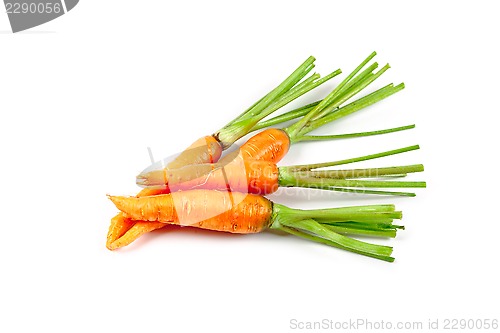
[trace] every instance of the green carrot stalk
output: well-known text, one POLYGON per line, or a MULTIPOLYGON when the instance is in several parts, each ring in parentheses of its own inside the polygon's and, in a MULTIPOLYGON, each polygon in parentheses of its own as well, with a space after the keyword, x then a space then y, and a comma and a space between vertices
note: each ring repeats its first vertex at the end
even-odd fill
POLYGON ((393 219, 401 219, 402 213, 395 210, 394 205, 383 205, 361 206, 328 209, 306 210, 292 209, 278 204, 274 204, 272 229, 281 230, 290 234, 320 243, 390 262, 394 261, 392 254, 392 247, 368 243, 346 236, 346 234, 365 235, 384 237, 395 237, 397 230, 403 228, 392 224, 393 219))

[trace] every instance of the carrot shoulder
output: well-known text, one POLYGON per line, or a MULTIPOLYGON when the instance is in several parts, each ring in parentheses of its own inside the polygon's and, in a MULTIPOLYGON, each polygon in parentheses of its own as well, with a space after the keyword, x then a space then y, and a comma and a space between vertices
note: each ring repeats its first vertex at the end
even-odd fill
POLYGON ((290 146, 290 139, 287 133, 281 129, 271 128, 260 132, 252 137, 244 144, 240 147, 240 154, 246 159, 261 160, 277 163, 288 153, 290 146))
POLYGON ((264 197, 249 194, 209 190, 194 190, 177 192, 169 194, 141 198, 133 197, 109 196, 117 208, 123 212, 125 216, 133 220, 147 221, 190 226, 212 230, 236 233, 253 233, 261 231, 269 226, 272 213, 272 203, 264 197))

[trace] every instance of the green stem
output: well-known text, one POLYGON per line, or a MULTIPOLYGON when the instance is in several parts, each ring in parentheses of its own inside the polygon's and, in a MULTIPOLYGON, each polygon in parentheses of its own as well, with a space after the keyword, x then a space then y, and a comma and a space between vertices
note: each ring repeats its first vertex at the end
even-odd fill
POLYGON ((269 93, 262 98, 256 103, 225 126, 214 134, 214 137, 218 137, 224 147, 228 147, 238 139, 249 131, 253 125, 264 117, 257 119, 254 123, 253 118, 261 115, 264 110, 281 96, 291 89, 314 68, 315 57, 309 57, 306 61, 301 64, 296 70, 279 85, 269 93), (242 128, 241 122, 245 120, 247 121, 246 126, 242 128))
POLYGON ((389 262, 393 262, 395 258, 387 256, 376 255, 362 251, 347 248, 329 240, 316 236, 288 227, 283 226, 279 228, 279 229, 295 236, 309 240, 319 243, 334 247, 370 257, 389 262))
POLYGON ((401 211, 395 211, 394 205, 379 205, 357 206, 337 208, 321 209, 308 210, 292 209, 278 204, 274 204, 274 208, 278 215, 285 216, 287 220, 306 219, 316 219, 340 222, 350 221, 359 222, 368 222, 372 221, 378 223, 384 223, 388 218, 392 219, 396 218, 398 219, 402 217, 401 211))
POLYGON ((318 114, 331 104, 334 100, 338 98, 342 90, 357 73, 377 54, 373 52, 352 72, 325 98, 319 103, 319 105, 299 121, 290 127, 285 129, 290 136, 293 137, 299 133, 301 129, 307 126, 312 119, 318 114))
POLYGON ((376 255, 389 256, 392 254, 392 247, 372 244, 368 243, 344 236, 338 234, 330 230, 324 226, 313 220, 304 220, 296 222, 286 226, 297 228, 321 236, 334 242, 346 248, 353 249, 376 255))
POLYGON ((314 169, 342 165, 347 164, 369 160, 398 154, 415 150, 417 150, 420 148, 417 144, 412 146, 406 147, 388 151, 374 154, 367 155, 359 157, 341 160, 331 162, 312 164, 291 166, 287 167, 280 167, 280 171, 285 170, 284 172, 288 172, 307 171, 314 169))
POLYGON ((331 186, 336 187, 380 188, 426 188, 426 183, 422 181, 393 181, 371 180, 350 180, 344 179, 322 178, 318 178, 301 175, 297 173, 287 177, 280 178, 279 182, 279 186, 315 188, 316 186, 327 187, 331 186))
POLYGON ((293 235, 353 252, 388 261, 393 261, 392 255, 392 247, 368 243, 345 236, 337 232, 356 234, 386 236, 395 236, 396 229, 403 228, 392 224, 393 219, 401 219, 402 215, 400 211, 395 211, 394 205, 381 205, 359 206, 326 209, 306 210, 293 209, 279 204, 274 204, 270 228, 284 231, 293 235))
POLYGON ((335 232, 342 234, 358 235, 369 236, 375 236, 384 237, 395 238, 398 231, 394 229, 384 230, 372 230, 366 229, 356 228, 341 226, 325 225, 325 227, 335 232))
POLYGON ((392 219, 384 222, 375 223, 363 222, 349 222, 351 221, 344 222, 340 222, 324 221, 316 220, 321 224, 329 226, 339 226, 348 228, 370 230, 394 230, 398 229, 405 230, 404 226, 394 225, 392 219))
POLYGON ((337 99, 329 105, 313 118, 318 120, 330 113, 337 110, 340 105, 341 105, 355 95, 368 86, 390 68, 388 64, 385 66, 376 73, 372 74, 361 80, 355 85, 348 89, 342 90, 337 99))
POLYGON ((341 70, 339 69, 335 71, 322 78, 312 80, 308 80, 304 81, 304 83, 297 86, 297 89, 294 89, 287 93, 277 100, 267 108, 262 111, 257 117, 253 116, 253 121, 256 123, 270 114, 287 104, 294 100, 338 75, 341 74, 341 70))
POLYGON ((416 164, 418 165, 399 166, 395 167, 373 168, 360 169, 340 170, 324 170, 306 171, 301 173, 311 177, 318 178, 350 179, 355 178, 371 178, 389 175, 397 175, 410 173, 423 172, 424 168, 422 164, 416 164))
POLYGON ((321 78, 320 74, 316 73, 315 73, 310 76, 304 80, 297 84, 291 89, 282 95, 280 96, 278 100, 286 97, 287 96, 291 95, 302 89, 306 87, 317 80, 321 78))
POLYGON ((225 127, 228 127, 236 122, 240 121, 246 117, 257 114, 271 102, 291 88, 289 85, 290 82, 298 82, 314 67, 315 58, 311 56, 307 59, 286 79, 278 86, 269 92, 252 105, 242 113, 228 123, 225 127), (293 80, 289 80, 292 76, 293 80), (309 70, 310 66, 312 66, 309 70))
POLYGON ((284 225, 278 228, 277 228, 293 235, 313 241, 359 254, 390 262, 394 262, 394 258, 390 256, 392 253, 392 248, 387 246, 377 245, 356 240, 339 234, 317 223, 313 220, 307 220, 293 226, 284 225))
MULTIPOLYGON (((340 93, 341 93, 350 89, 357 85, 361 82, 374 75, 373 72, 377 67, 378 69, 378 63, 376 62, 367 68, 362 72, 351 80, 341 91, 340 93)), ((321 117, 318 115, 312 120, 318 119, 321 117)))
POLYGON ((295 142, 301 141, 301 138, 306 134, 326 124, 339 119, 369 106, 388 97, 404 88, 404 83, 394 87, 392 83, 382 88, 349 104, 317 120, 312 121, 308 126, 301 129, 299 133, 294 134, 290 139, 295 142))
POLYGON ((314 67, 315 58, 311 56, 303 62, 298 68, 279 85, 258 102, 254 107, 247 111, 243 114, 235 119, 235 122, 247 118, 251 118, 259 114, 274 101, 282 95, 288 91, 307 75, 314 67))
POLYGON ((299 141, 318 141, 339 139, 362 137, 386 134, 406 130, 415 128, 415 125, 406 125, 408 126, 403 126, 389 129, 372 131, 364 132, 353 133, 333 135, 312 136, 310 135, 302 136, 299 141))
POLYGON ((222 132, 216 134, 225 147, 235 142, 235 141, 254 129, 254 126, 261 120, 292 101, 331 79, 341 73, 341 69, 339 69, 320 79, 318 74, 313 75, 292 89, 283 94, 264 109, 260 110, 258 114, 252 114, 249 116, 244 116, 238 121, 233 123, 222 132))
POLYGON ((320 101, 315 102, 285 113, 281 115, 272 118, 268 120, 262 121, 256 124, 252 129, 252 131, 259 130, 268 127, 274 126, 278 124, 298 118, 303 116, 310 112, 314 107, 320 103, 320 101))
POLYGON ((384 191, 375 190, 371 190, 355 188, 344 188, 340 187, 323 186, 319 186, 314 188, 324 190, 341 192, 348 193, 364 194, 385 195, 400 196, 415 197, 416 195, 415 193, 409 192, 384 191))
MULTIPOLYGON (((303 94, 297 94, 302 91, 316 82, 321 78, 319 74, 315 73, 306 79, 299 83, 291 89, 280 96, 271 104, 267 107, 259 114, 259 118, 262 119, 266 116, 262 116, 262 115, 266 109, 268 111, 265 113, 272 113, 268 110, 276 110, 280 107, 275 107, 280 101, 282 106, 288 104, 283 102, 283 100, 288 99, 295 95, 299 96, 303 94)), ((244 118, 239 121, 243 121, 256 116, 255 115, 248 118, 244 118)), ((307 91, 311 90, 312 89, 307 90, 307 91)))
POLYGON ((344 213, 336 212, 323 212, 319 210, 314 212, 310 211, 305 211, 298 215, 303 217, 312 218, 319 221, 338 222, 347 222, 370 223, 385 224, 389 223, 394 219, 401 219, 403 214, 399 211, 391 212, 348 212, 344 213))

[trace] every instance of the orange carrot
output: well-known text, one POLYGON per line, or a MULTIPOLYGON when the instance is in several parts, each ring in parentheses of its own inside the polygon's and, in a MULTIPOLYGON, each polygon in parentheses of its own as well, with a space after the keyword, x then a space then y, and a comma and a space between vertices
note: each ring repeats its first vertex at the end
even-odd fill
MULTIPOLYGON (((106 246, 109 250, 113 250, 129 244, 139 237, 143 234, 165 226, 159 223, 155 224, 144 223, 133 221, 127 218, 122 213, 118 213, 111 221, 108 232, 106 246)), ((218 161, 222 153, 222 147, 217 139, 212 136, 206 136, 197 140, 189 147, 173 160, 169 163, 168 167, 174 169, 187 165, 205 163, 214 163, 218 161)), ((169 193, 169 189, 163 189, 143 188, 136 196, 141 197, 169 193)))
POLYGON ((191 165, 180 169, 170 170, 165 169, 152 171, 144 175, 144 180, 140 185, 153 186, 164 189, 164 193, 176 192, 180 190, 199 189, 211 189, 235 191, 259 194, 276 192, 278 185, 278 168, 276 164, 271 162, 245 159, 238 157, 224 165, 220 163, 214 164, 207 164, 191 165))
MULTIPOLYGON (((395 210, 394 205, 378 205, 312 210, 304 210, 292 209, 272 202, 262 196, 233 192, 226 192, 211 190, 190 190, 155 196, 139 197, 108 196, 117 208, 123 212, 124 216, 133 220, 149 221, 140 224, 154 223, 175 224, 225 232, 246 234, 260 232, 269 228, 281 230, 297 236, 387 261, 393 261, 391 247, 371 244, 342 235, 343 234, 395 237, 396 231, 403 227, 392 224, 393 220, 402 218, 402 213, 395 210)), ((136 231, 132 229, 133 237, 121 243, 115 242, 112 248, 126 245, 145 229, 136 231)))
MULTIPOLYGON (((284 157, 292 143, 302 141, 327 140, 345 137, 357 137, 388 133, 406 129, 413 128, 413 126, 408 126, 385 130, 342 135, 312 136, 306 134, 319 127, 371 105, 403 89, 404 83, 397 86, 390 84, 349 104, 341 106, 348 100, 366 87, 388 69, 388 65, 375 73, 371 73, 377 66, 376 62, 360 74, 356 75, 373 56, 371 55, 349 75, 323 100, 311 108, 303 118, 285 129, 267 129, 253 136, 243 145, 239 151, 229 155, 221 160, 221 164, 226 165, 237 155, 247 160, 256 160, 277 163, 284 157)), ((147 185, 147 183, 141 184, 152 170, 148 168, 138 175, 137 180, 138 185, 147 185)), ((196 178, 196 174, 189 175, 187 172, 183 172, 184 177, 183 182, 196 178)), ((278 121, 291 119, 288 117, 278 116, 278 121)), ((168 165, 164 171, 166 173, 173 169, 168 165)), ((163 184, 167 184, 167 178, 163 184)), ((266 193, 262 191, 258 193, 266 193)))
POLYGON ((124 235, 136 222, 126 218, 121 212, 111 219, 110 227, 109 227, 107 236, 106 247, 110 250, 112 250, 111 244, 118 239, 124 235))
POLYGON ((142 235, 151 231, 162 228, 166 225, 164 223, 156 222, 149 222, 133 221, 129 219, 124 217, 123 214, 118 214, 117 216, 123 217, 127 223, 131 223, 130 227, 115 240, 110 243, 107 247, 110 250, 114 250, 130 244, 131 243, 142 235))
MULTIPOLYGON (((283 130, 273 130, 265 131, 257 140, 251 140, 249 144, 243 147, 241 153, 247 157, 247 162, 250 157, 270 162, 279 161, 286 153, 291 143, 301 141, 330 139, 334 136, 317 137, 319 136, 306 136, 305 134, 331 121, 347 115, 387 97, 404 88, 402 84, 396 87, 389 85, 359 100, 344 107, 340 107, 343 103, 356 94, 382 74, 389 67, 386 66, 376 73, 371 73, 378 65, 374 64, 360 74, 356 76, 359 71, 375 54, 374 52, 352 73, 322 101, 315 104, 314 108, 299 122, 283 130)), ((203 213, 209 213, 204 220, 192 222, 189 217, 196 220, 203 216, 200 203, 193 212, 192 202, 196 197, 188 198, 191 192, 204 192, 206 200, 213 191, 198 190, 175 193, 144 198, 137 198, 135 204, 143 203, 140 210, 140 216, 132 210, 124 212, 126 217, 136 220, 147 219, 153 221, 170 218, 173 220, 164 222, 183 224, 187 221, 191 225, 216 230, 247 233, 253 228, 242 229, 234 228, 235 224, 230 224, 234 231, 230 230, 222 216, 238 222, 237 216, 245 213, 247 207, 259 208, 255 204, 245 206, 244 210, 232 209, 243 203, 246 199, 241 197, 242 193, 228 193, 231 211, 227 212, 227 202, 218 198, 214 201, 205 201, 205 207, 203 213), (170 197, 171 203, 166 199, 156 199, 160 197, 170 197), (174 216, 178 212, 183 212, 181 218, 174 216), (166 208, 166 213, 161 210, 166 208), (175 209, 171 210, 173 204, 175 209), (149 210, 152 206, 154 210, 149 210), (180 200, 171 199, 176 198, 180 200)), ((219 143, 222 149, 226 148, 238 138, 259 126, 257 122, 269 113, 273 108, 257 112, 254 108, 264 102, 282 106, 280 102, 272 102, 269 96, 283 96, 284 89, 278 93, 274 91, 267 95, 234 121, 224 128, 225 132, 220 131, 212 136, 219 143), (260 118, 256 121, 255 114, 259 114, 260 118)), ((273 220, 274 214, 279 212, 274 212, 269 218, 272 223, 273 227, 307 238, 313 237, 308 233, 315 233, 322 222, 302 219, 300 223, 273 220), (306 230, 306 234, 300 233, 306 230), (283 222, 283 226, 279 223, 283 222)), ((335 243, 336 236, 330 235, 331 239, 315 240, 323 243, 334 242, 335 246, 349 249, 355 252, 364 252, 349 247, 349 241, 344 245, 340 242, 335 243)), ((250 179, 246 176, 236 179, 236 184, 248 183, 250 179)), ((212 155, 221 156, 215 151, 205 154, 205 161, 208 157, 213 161, 212 155)), ((186 161, 199 154, 186 153, 186 161)), ((268 179, 253 177, 258 182, 267 182, 268 179)), ((281 87, 293 87, 290 80, 281 87)), ((343 226, 341 230, 350 229, 352 233, 353 225, 347 227, 343 226)), ((325 235, 329 234, 321 229, 319 235, 325 235)), ((290 91, 301 91, 298 86, 290 91)), ((274 189, 276 181, 270 183, 274 189)), ((371 253, 375 257, 384 255, 371 253)), ((309 64, 301 70, 307 70, 309 64)), ((357 222, 350 217, 351 222, 357 222)), ((220 177, 216 181, 220 184, 220 177)), ((277 124, 277 120, 271 120, 277 124)), ((286 210, 282 206, 281 211, 286 210)), ((283 101, 288 99, 283 97, 283 101)))
POLYGON ((240 153, 244 159, 269 161, 270 162, 277 163, 285 156, 289 149, 291 143, 288 134, 283 130, 275 128, 269 128, 253 136, 241 146, 240 153))
POLYGON ((176 192, 169 194, 138 198, 130 197, 121 197, 109 196, 113 202, 124 214, 128 218, 135 220, 194 226, 199 228, 236 233, 249 233, 258 232, 267 227, 271 217, 272 205, 270 201, 261 196, 247 195, 238 192, 234 193, 221 191, 199 190, 176 192))
MULTIPOLYGON (((113 250, 117 248, 116 245, 111 245, 115 242, 128 232, 136 223, 136 221, 133 221, 126 217, 121 212, 112 218, 109 229, 108 230, 106 246, 109 250, 113 250)), ((136 197, 140 197, 163 194, 167 191, 161 189, 145 188, 138 193, 136 197)), ((139 229, 142 227, 145 231, 141 233, 136 233, 138 237, 146 232, 151 231, 151 226, 139 225, 134 229, 139 229)), ((163 227, 163 225, 156 224, 157 228, 163 227)), ((134 239, 130 240, 131 243, 134 239)))
MULTIPOLYGON (((201 138, 196 141, 186 150, 177 157, 175 161, 170 163, 169 168, 178 168, 192 164, 216 162, 222 153, 222 151, 226 149, 239 139, 254 130, 261 120, 292 101, 341 73, 341 71, 337 70, 323 78, 318 74, 314 74, 300 82, 314 67, 315 57, 309 57, 289 76, 279 85, 237 117, 212 135, 201 138)), ((293 116, 295 118, 303 115, 303 108, 299 108, 293 116)), ((274 121, 274 125, 283 121, 274 121)))
MULTIPOLYGON (((273 193, 279 188, 279 173, 277 165, 272 162, 237 158, 226 165, 216 168, 202 176, 196 178, 186 182, 177 181, 175 184, 168 183, 164 190, 174 192, 179 190, 200 189, 209 189, 224 190, 256 194, 268 194, 273 193)), ((197 169, 198 166, 193 166, 181 171, 195 174, 192 169, 197 169)), ((172 173, 176 174, 177 170, 172 173)))
MULTIPOLYGON (((282 130, 278 129, 267 129, 249 139, 239 150, 244 158, 250 158, 258 160, 264 160, 276 163, 280 161, 288 151, 291 143, 302 141, 328 140, 337 136, 307 136, 306 134, 330 122, 350 114, 375 103, 395 93, 404 88, 403 83, 395 87, 391 84, 343 107, 342 105, 374 81, 388 69, 389 65, 385 66, 377 72, 372 72, 379 66, 376 62, 360 73, 359 73, 377 53, 373 52, 352 72, 325 98, 309 110, 302 119, 282 130)), ((295 115, 296 111, 291 111, 286 114, 274 118, 268 122, 273 124, 277 121, 287 121, 292 119, 289 115, 295 115)), ((257 128, 268 124, 264 122, 257 124, 257 128)), ((353 136, 363 136, 372 134, 361 133, 353 136)))
MULTIPOLYGON (((391 188, 404 187, 425 187, 425 182, 413 182, 370 180, 354 180, 360 178, 376 178, 389 175, 402 175, 415 172, 420 172, 424 170, 422 164, 415 165, 379 168, 340 170, 313 170, 315 169, 361 161, 388 156, 417 149, 420 146, 411 146, 395 150, 339 161, 318 164, 282 167, 278 168, 275 163, 262 160, 255 160, 245 159, 241 155, 224 165, 220 163, 192 165, 180 169, 172 170, 167 169, 151 171, 143 176, 141 185, 162 187, 165 194, 181 190, 200 189, 210 189, 234 191, 263 195, 273 193, 281 186, 292 187, 302 187, 331 190, 336 190, 341 188, 349 192, 348 188, 359 188, 363 189, 367 187, 391 188)), ((379 194, 414 195, 413 193, 397 192, 363 191, 364 193, 379 194)))

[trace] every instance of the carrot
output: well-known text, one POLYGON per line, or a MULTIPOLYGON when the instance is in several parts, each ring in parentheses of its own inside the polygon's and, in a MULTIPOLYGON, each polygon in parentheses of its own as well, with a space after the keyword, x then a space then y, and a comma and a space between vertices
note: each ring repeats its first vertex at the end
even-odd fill
MULTIPOLYGON (((375 54, 371 54, 330 93, 326 98, 310 107, 306 108, 307 112, 301 120, 284 129, 271 128, 263 131, 253 136, 241 147, 239 151, 228 155, 221 160, 221 164, 226 165, 239 154, 243 159, 252 160, 261 160, 276 163, 280 161, 288 151, 291 144, 295 142, 318 140, 327 140, 346 137, 356 137, 388 133, 411 128, 415 126, 406 126, 393 129, 344 135, 316 136, 306 135, 307 133, 332 121, 348 115, 377 102, 405 88, 403 84, 396 86, 388 85, 368 95, 341 107, 343 103, 358 93, 385 72, 390 66, 385 66, 376 73, 371 73, 378 66, 376 62, 358 74, 365 65, 372 59, 375 54)), ((136 177, 138 185, 148 185, 148 178, 157 171, 148 168, 136 177)), ((183 176, 182 181, 186 182, 197 178, 198 172, 177 172, 183 176)), ((296 111, 292 111, 293 116, 277 116, 273 122, 279 122, 288 120, 296 115, 296 111)), ((172 169, 169 165, 163 169, 165 177, 172 169)), ((166 176, 164 185, 169 183, 166 176)), ((207 167, 205 166, 197 170, 207 167)))
MULTIPOLYGON (((221 129, 212 135, 203 137, 197 140, 166 166, 172 169, 180 168, 187 165, 205 163, 214 163, 218 161, 224 149, 228 148, 233 143, 241 137, 252 131, 254 126, 258 124, 260 120, 297 98, 327 81, 337 75, 341 73, 340 69, 321 79, 319 74, 314 74, 299 84, 297 83, 306 76, 314 67, 314 58, 310 57, 300 66, 286 79, 282 83, 243 113, 221 129)), ((106 246, 110 249, 112 243, 121 237, 133 225, 121 216, 117 215, 111 221, 107 238, 106 246)), ((159 194, 154 191, 150 193, 139 193, 138 196, 159 194)), ((303 107, 295 111, 302 112, 303 107)))
POLYGON ((180 225, 188 225, 206 229, 236 233, 249 233, 258 232, 267 227, 266 223, 272 211, 272 203, 261 196, 247 196, 243 194, 220 191, 195 190, 191 191, 174 192, 170 194, 138 198, 140 200, 131 200, 126 197, 110 197, 114 204, 130 219, 144 221, 168 223, 180 225))
MULTIPOLYGON (((279 186, 315 188, 329 190, 334 190, 351 188, 382 187, 386 188, 409 187, 425 187, 425 182, 413 182, 366 180, 354 180, 360 178, 375 178, 391 175, 405 175, 409 173, 424 171, 422 165, 414 165, 395 167, 343 170, 316 170, 314 169, 356 162, 383 157, 418 149, 418 145, 375 154, 339 161, 317 164, 282 167, 278 167, 275 163, 266 161, 245 159, 240 156, 225 165, 219 164, 203 164, 187 166, 181 169, 167 171, 166 169, 149 172, 140 184, 151 186, 159 186, 164 189, 166 193, 182 190, 197 189, 208 189, 225 190, 264 195, 274 193, 279 186), (185 181, 188 177, 193 179, 185 181)), ((397 192, 366 191, 366 193, 377 194, 388 194, 414 196, 415 193, 397 192)))
MULTIPOLYGON (((379 66, 376 62, 361 72, 362 68, 377 54, 373 52, 322 100, 308 108, 303 118, 292 125, 282 130, 274 129, 267 129, 251 138, 239 149, 244 158, 261 159, 277 163, 284 157, 293 142, 327 140, 340 138, 336 135, 324 136, 310 136, 306 134, 330 122, 346 116, 381 100, 403 89, 405 84, 394 86, 390 84, 362 98, 343 107, 343 104, 373 82, 391 67, 388 64, 374 74, 373 71, 379 66)), ((290 120, 298 113, 294 110, 265 122, 257 124, 255 128, 262 128, 262 126, 290 120)), ((351 137, 355 137, 379 134, 388 131, 375 131, 377 132, 351 134, 351 137)))
MULTIPOLYGON (((341 103, 360 91, 384 72, 389 67, 387 66, 375 74, 370 71, 369 75, 364 72, 356 76, 356 71, 361 70, 359 66, 349 76, 322 101, 316 105, 299 121, 283 130, 277 129, 268 129, 255 135, 244 144, 239 151, 224 157, 219 164, 202 164, 175 170, 164 168, 160 170, 146 170, 137 176, 136 183, 141 186, 166 186, 167 191, 196 188, 219 189, 225 189, 260 194, 273 193, 279 186, 295 186, 321 188, 333 190, 352 191, 345 188, 360 187, 425 187, 425 183, 395 182, 339 181, 340 178, 352 178, 347 175, 343 177, 324 176, 320 177, 318 172, 309 170, 299 174, 291 167, 279 170, 275 164, 286 154, 290 145, 295 142, 375 135, 389 133, 414 128, 414 125, 400 127, 384 130, 340 135, 318 136, 305 135, 310 131, 375 103, 405 88, 403 84, 397 86, 389 85, 344 106, 339 107, 341 103), (349 82, 348 78, 356 83, 349 82)), ((401 168, 393 167, 390 171, 378 169, 362 170, 372 173, 372 177, 384 172, 388 174, 394 174, 402 172, 401 168)), ((365 191, 365 193, 382 194, 414 195, 413 193, 393 192, 365 191)), ((423 171, 422 165, 412 169, 404 168, 410 172, 423 171)))
MULTIPOLYGON (((111 219, 111 222, 108 231, 107 237, 106 246, 109 250, 113 250, 117 248, 116 243, 114 246, 113 244, 129 231, 136 223, 136 221, 133 221, 124 216, 121 212, 111 219)), ((160 189, 144 188, 138 193, 136 197, 152 196, 153 195, 163 194, 167 191, 160 189)), ((137 229, 144 228, 144 232, 134 232, 137 234, 136 238, 143 234, 147 232, 152 231, 150 225, 142 225, 142 224, 134 228, 137 229)), ((163 227, 163 225, 156 224, 157 228, 163 227)), ((129 234, 129 239, 131 238, 129 234)))
POLYGON ((277 163, 284 157, 289 150, 291 142, 287 133, 283 130, 275 128, 269 128, 253 136, 241 146, 240 153, 243 158, 251 160, 262 160, 277 163))
MULTIPOLYGON (((300 82, 314 67, 315 57, 309 57, 289 76, 279 85, 241 114, 222 128, 211 135, 203 137, 197 140, 173 161, 169 163, 169 168, 179 168, 189 164, 208 163, 217 161, 223 151, 229 147, 240 138, 253 131, 261 120, 282 107, 341 73, 341 71, 337 70, 322 78, 317 74, 313 74, 307 78, 300 82)), ((300 116, 303 112, 302 107, 295 112, 294 117, 300 116)), ((279 123, 274 120, 273 124, 279 123)))
POLYGON ((221 156, 222 152, 222 148, 219 141, 212 136, 206 136, 197 140, 189 147, 180 154, 172 161, 169 164, 169 168, 178 168, 182 167, 186 165, 194 164, 209 163, 214 163, 218 161, 221 156))
POLYGON ((397 230, 403 228, 392 223, 394 219, 401 219, 402 214, 391 205, 356 206, 352 207, 311 210, 304 210, 294 209, 274 203, 261 196, 236 192, 226 192, 210 190, 193 190, 140 198, 134 197, 108 196, 119 210, 128 218, 135 220, 150 221, 149 223, 160 223, 181 225, 226 232, 243 234, 256 233, 269 229, 281 230, 311 240, 391 262, 395 259, 391 257, 392 247, 372 244, 357 240, 344 234, 358 235, 385 236, 394 237, 397 230))
MULTIPOLYGON (((346 101, 370 84, 389 68, 388 64, 378 72, 372 73, 379 66, 376 62, 356 76, 361 70, 377 53, 373 52, 324 99, 289 112, 283 115, 265 121, 261 120, 290 102, 341 73, 339 69, 322 78, 317 74, 313 74, 302 82, 298 83, 314 66, 315 59, 311 57, 304 62, 301 66, 277 87, 223 128, 212 135, 198 140, 189 148, 166 166, 170 169, 180 168, 186 165, 216 162, 224 150, 231 146, 237 140, 252 131, 277 124, 309 114, 315 118, 305 116, 308 120, 284 130, 269 129, 249 140, 248 144, 242 147, 242 152, 246 157, 277 162, 287 153, 291 142, 311 140, 310 136, 304 135, 309 131, 323 125, 330 114, 346 101)), ((402 89, 403 85, 395 87, 390 85, 376 96, 358 108, 354 105, 327 121, 328 122, 363 108, 402 89)), ((332 138, 315 136, 314 140, 324 140, 332 138)), ((148 167, 143 173, 149 171, 148 167)))
MULTIPOLYGON (((188 165, 204 163, 214 163, 218 161, 223 151, 229 147, 236 141, 248 133, 262 127, 257 127, 262 119, 299 97, 322 84, 341 73, 341 71, 337 70, 322 78, 317 74, 313 74, 306 79, 299 83, 314 67, 314 57, 310 57, 302 64, 287 78, 279 85, 240 115, 212 135, 203 137, 197 140, 172 161, 168 163, 167 167, 171 169, 176 169, 188 165)), ((113 219, 109 228, 107 246, 109 247, 111 243, 121 237, 120 233, 124 230, 130 229, 130 225, 123 219, 118 216, 113 219)), ((318 103, 316 103, 294 110, 295 113, 289 118, 292 119, 302 116, 318 103)), ((273 119, 270 124, 276 124, 282 121, 279 119, 273 119)))
POLYGON ((112 243, 124 235, 136 222, 125 217, 122 213, 118 213, 116 216, 111 219, 110 228, 109 226, 107 237, 106 246, 109 250, 113 249, 111 245, 112 243))
MULTIPOLYGON (((222 129, 228 132, 218 132, 211 137, 220 142, 221 150, 228 147, 238 138, 252 130, 258 129, 302 116, 305 116, 302 120, 283 130, 270 129, 261 133, 256 140, 250 140, 248 145, 243 146, 240 153, 248 159, 253 158, 276 163, 285 155, 292 143, 302 141, 323 140, 344 137, 351 137, 380 134, 385 131, 377 131, 362 135, 357 134, 347 135, 315 136, 305 135, 311 131, 327 123, 347 115, 387 97, 404 88, 403 83, 397 86, 389 85, 377 91, 346 106, 340 107, 343 103, 366 87, 388 69, 388 64, 375 74, 373 70, 379 65, 373 64, 358 75, 358 73, 375 54, 374 52, 361 64, 323 100, 290 112, 267 121, 259 121, 275 110, 282 106, 298 91, 304 91, 309 83, 320 84, 314 75, 284 94, 280 93, 274 95, 283 98, 268 105, 274 106, 258 112, 256 106, 263 104, 274 91, 267 95, 235 120, 222 129)), ((301 180, 300 186, 309 187, 319 173, 309 170, 303 178, 298 178, 293 180, 301 180)), ((267 183, 271 189, 276 188, 276 183, 270 182, 265 177, 254 178, 258 184, 266 190, 267 183)), ((199 153, 185 153, 186 161, 172 166, 184 166, 194 155, 199 156, 199 153)), ((336 186, 329 183, 327 189, 347 191, 352 190, 340 186, 336 186)), ((367 186, 367 183, 357 181, 354 183, 348 181, 339 184, 350 187, 354 184, 367 186)), ((213 155, 220 156, 216 151, 204 155, 214 161, 213 155)), ((307 238, 311 238, 291 229, 286 231, 307 238)), ((337 230, 354 230, 345 226, 336 226, 337 230)), ((325 81, 338 74, 338 70, 324 78, 325 81)), ((237 183, 242 185, 244 178, 238 178, 237 183)), ((370 230, 371 233, 384 233, 379 230, 370 230)), ((200 163, 203 159, 193 159, 196 163, 200 163)), ((255 173, 260 170, 254 168, 251 172, 255 173)), ((277 178, 272 171, 273 181, 277 178)), ((299 175, 294 171, 293 177, 299 175)), ((290 174, 286 179, 290 182, 290 174)), ((376 185, 383 185, 379 181, 376 185)), ((365 235, 369 231, 365 229, 365 235)), ((249 178, 245 177, 247 183, 249 178)), ((220 176, 217 180, 220 183, 220 176)), ((378 191, 369 191, 374 193, 378 191)), ((349 170, 353 172, 357 170, 349 170)))
POLYGON ((115 240, 110 243, 107 247, 110 250, 114 250, 130 244, 131 243, 142 235, 151 231, 162 228, 166 225, 164 223, 156 222, 141 222, 133 221, 127 218, 123 217, 123 214, 116 215, 124 218, 127 224, 130 224, 130 227, 124 232, 115 240))
MULTIPOLYGON (((277 163, 285 156, 289 149, 291 144, 302 141, 312 141, 329 140, 348 137, 357 137, 387 133, 395 131, 409 128, 409 126, 394 129, 353 134, 340 136, 336 135, 316 136, 310 136, 305 134, 332 121, 348 115, 377 102, 403 89, 405 84, 395 86, 391 84, 382 88, 371 94, 340 108, 339 107, 351 94, 345 96, 341 96, 329 105, 325 105, 319 104, 314 108, 301 120, 291 126, 284 129, 277 129, 273 128, 267 129, 250 138, 239 150, 243 157, 269 161, 277 163), (308 116, 316 115, 321 113, 321 117, 314 119, 308 119, 304 122, 308 116)), ((360 91, 365 86, 359 86, 356 93, 360 91)), ((332 94, 338 93, 340 92, 334 90, 332 94)), ((328 99, 327 96, 322 102, 328 99)), ((381 72, 386 71, 383 68, 381 72)), ((379 76, 380 71, 375 78, 379 76)), ((347 92, 341 91, 342 94, 347 92)))

